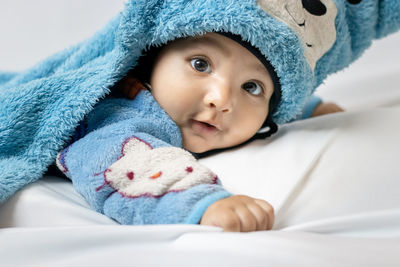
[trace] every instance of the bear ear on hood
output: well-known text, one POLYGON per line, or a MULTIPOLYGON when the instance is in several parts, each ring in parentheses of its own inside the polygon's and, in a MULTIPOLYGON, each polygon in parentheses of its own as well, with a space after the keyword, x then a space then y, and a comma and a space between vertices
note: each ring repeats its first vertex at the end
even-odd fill
POLYGON ((277 19, 287 24, 291 29, 297 33, 303 44, 304 54, 309 65, 314 70, 317 62, 333 45, 336 40, 336 35, 335 20, 337 13, 337 8, 333 0, 304 0, 300 1, 286 0, 258 0, 258 3, 263 10, 277 19))

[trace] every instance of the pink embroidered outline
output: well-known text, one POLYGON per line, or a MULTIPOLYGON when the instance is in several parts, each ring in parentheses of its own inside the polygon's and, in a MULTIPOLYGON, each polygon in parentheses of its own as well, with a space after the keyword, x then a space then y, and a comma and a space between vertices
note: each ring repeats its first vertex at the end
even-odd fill
POLYGON ((63 168, 62 172, 65 173, 69 172, 69 170, 65 163, 65 159, 66 155, 67 154, 69 150, 69 146, 67 147, 60 152, 57 158, 57 159, 60 164, 63 168))
POLYGON ((125 156, 124 149, 127 144, 128 142, 129 144, 129 141, 133 139, 137 139, 138 141, 142 142, 147 145, 150 149, 154 149, 150 144, 142 139, 135 136, 131 136, 131 137, 126 138, 122 145, 121 152, 122 155, 125 156))

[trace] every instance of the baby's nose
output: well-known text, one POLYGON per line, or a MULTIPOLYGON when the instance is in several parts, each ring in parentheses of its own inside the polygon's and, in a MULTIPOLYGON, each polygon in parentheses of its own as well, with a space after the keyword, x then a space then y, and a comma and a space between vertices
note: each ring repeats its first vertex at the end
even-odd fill
POLYGON ((232 107, 233 97, 232 87, 230 83, 226 81, 218 81, 213 84, 208 92, 204 98, 204 101, 207 106, 211 108, 214 108, 224 113, 227 113, 232 111, 232 107))

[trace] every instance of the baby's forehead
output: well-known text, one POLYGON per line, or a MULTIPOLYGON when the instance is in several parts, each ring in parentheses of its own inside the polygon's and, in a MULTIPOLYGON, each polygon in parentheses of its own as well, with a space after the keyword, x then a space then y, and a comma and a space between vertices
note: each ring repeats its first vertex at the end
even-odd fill
POLYGON ((267 71, 261 61, 251 53, 244 47, 237 42, 230 39, 219 33, 210 32, 202 35, 191 36, 189 37, 178 39, 172 42, 178 45, 178 49, 194 49, 198 48, 206 50, 209 49, 217 52, 222 55, 227 59, 233 56, 238 56, 242 59, 248 59, 245 61, 250 62, 251 68, 258 71, 263 72, 267 71))
POLYGON ((180 44, 184 46, 206 46, 218 48, 221 50, 226 50, 227 46, 223 36, 218 35, 220 34, 212 33, 206 33, 202 35, 191 36, 174 40, 171 44, 180 44))

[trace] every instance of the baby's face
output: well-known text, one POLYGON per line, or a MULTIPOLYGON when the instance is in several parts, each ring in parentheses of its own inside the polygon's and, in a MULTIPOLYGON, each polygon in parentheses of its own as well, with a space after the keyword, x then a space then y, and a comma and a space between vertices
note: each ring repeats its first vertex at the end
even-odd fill
POLYGON ((231 39, 215 33, 209 33, 205 35, 179 40, 167 45, 160 53, 155 63, 150 81, 153 96, 160 105, 180 128, 183 140, 183 147, 192 152, 199 153, 218 148, 230 147, 241 143, 249 139, 259 130, 267 116, 269 100, 273 92, 273 84, 269 73, 260 61, 249 51, 231 39))

